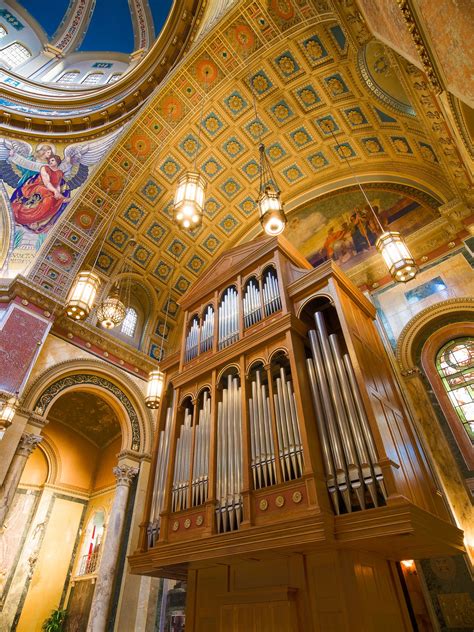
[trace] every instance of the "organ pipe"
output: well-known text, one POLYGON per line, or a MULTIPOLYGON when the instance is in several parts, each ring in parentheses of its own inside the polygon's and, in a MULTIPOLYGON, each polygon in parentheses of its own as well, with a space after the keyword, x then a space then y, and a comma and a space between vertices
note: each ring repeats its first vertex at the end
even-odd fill
POLYGON ((152 496, 152 500, 150 518, 150 523, 148 531, 148 543, 149 547, 153 547, 159 534, 160 514, 163 510, 164 494, 165 487, 167 466, 169 461, 170 449, 170 435, 173 412, 176 401, 176 392, 173 392, 173 397, 171 405, 167 408, 164 428, 160 433, 159 438, 157 459, 152 496))
POLYGON ((247 283, 243 300, 244 323, 244 327, 247 328, 262 320, 262 315, 260 290, 255 279, 252 279, 247 283))
POLYGON ((188 493, 190 473, 192 435, 192 413, 186 408, 184 415, 184 421, 180 429, 180 435, 177 440, 174 473, 172 491, 172 511, 179 511, 188 508, 188 493))
POLYGON ((189 361, 197 356, 199 351, 199 320, 196 316, 192 321, 185 343, 185 361, 189 361))
POLYGON ((273 313, 282 309, 281 299, 278 281, 276 273, 271 267, 264 275, 263 290, 263 298, 265 317, 267 317, 273 313))
POLYGON ((276 379, 276 391, 274 394, 274 404, 276 420, 277 433, 279 444, 279 454, 283 477, 285 481, 291 480, 302 476, 303 464, 302 446, 298 419, 291 380, 287 380, 284 367, 280 367, 279 375, 276 379))
POLYGON ((227 386, 222 389, 222 400, 218 403, 217 426, 217 457, 216 480, 216 515, 217 529, 219 533, 237 530, 242 520, 242 499, 241 495, 242 481, 242 450, 241 427, 241 389, 238 383, 238 378, 229 375, 227 379, 227 386))
POLYGON ((239 299, 238 294, 235 288, 232 286, 226 290, 219 306, 219 334, 218 343, 219 349, 224 348, 238 340, 239 334, 239 299))
POLYGON ((213 344, 214 328, 214 311, 213 306, 209 305, 206 310, 202 323, 201 335, 200 342, 200 352, 203 353, 211 349, 213 344))
POLYGON ((363 510, 366 506, 366 490, 374 507, 380 505, 377 487, 386 496, 381 469, 377 462, 375 446, 356 381, 352 365, 348 354, 342 354, 337 334, 328 335, 323 314, 318 311, 314 315, 316 330, 309 331, 312 358, 307 358, 307 367, 318 428, 328 489, 335 512, 339 514, 342 510, 339 501, 340 496, 346 512, 352 512, 353 506, 363 510))
POLYGON ((202 504, 207 500, 208 490, 209 458, 210 432, 210 421, 211 411, 209 394, 205 390, 202 405, 199 411, 198 422, 195 431, 195 447, 193 465, 192 494, 192 505, 197 506, 202 504))

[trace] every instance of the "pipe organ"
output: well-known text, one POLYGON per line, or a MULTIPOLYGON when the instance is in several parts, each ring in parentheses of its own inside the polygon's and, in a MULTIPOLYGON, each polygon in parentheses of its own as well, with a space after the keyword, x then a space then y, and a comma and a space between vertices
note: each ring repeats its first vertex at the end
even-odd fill
POLYGON ((315 269, 282 238, 264 238, 227 251, 181 300, 184 322, 181 352, 167 359, 160 368, 166 372, 166 390, 161 409, 139 548, 129 559, 133 572, 188 580, 191 585, 189 630, 248 630, 238 620, 256 621, 257 603, 277 602, 272 630, 346 630, 348 603, 367 609, 369 618, 351 622, 351 630, 411 630, 393 565, 398 559, 454 554, 462 549, 462 533, 452 524, 419 440, 398 389, 391 366, 374 324, 375 310, 368 300, 331 261, 315 269), (340 627, 317 627, 326 598, 337 604, 340 627), (379 590, 377 606, 362 603, 367 590, 379 590), (334 576, 346 578, 339 585, 322 573, 330 567, 334 576), (361 564, 371 566, 370 579, 356 570, 361 564), (209 617, 213 610, 219 611, 212 626, 209 617))

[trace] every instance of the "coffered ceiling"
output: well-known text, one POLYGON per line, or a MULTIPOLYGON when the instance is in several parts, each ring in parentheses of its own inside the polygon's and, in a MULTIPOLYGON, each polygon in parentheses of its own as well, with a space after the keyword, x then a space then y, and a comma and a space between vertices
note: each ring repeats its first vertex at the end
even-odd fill
POLYGON ((202 41, 154 95, 76 201, 29 276, 55 295, 64 296, 87 252, 92 263, 100 246, 96 267, 106 280, 117 271, 130 238, 138 240, 131 254, 132 265, 156 297, 155 339, 148 351, 155 358, 167 309, 173 336, 177 332, 179 298, 215 258, 231 246, 259 233, 255 201, 258 183, 258 143, 262 139, 289 212, 320 194, 353 184, 353 175, 368 183, 381 182, 418 189, 440 204, 463 195, 467 187, 463 170, 443 141, 447 131, 434 125, 440 116, 423 80, 423 75, 370 36, 351 2, 337 3, 297 0, 240 2, 202 41), (172 201, 176 179, 195 162, 208 181, 203 226, 191 233, 180 232, 172 222, 172 201), (97 238, 105 230, 103 244, 97 238), (337 140, 327 129, 328 122, 337 140))

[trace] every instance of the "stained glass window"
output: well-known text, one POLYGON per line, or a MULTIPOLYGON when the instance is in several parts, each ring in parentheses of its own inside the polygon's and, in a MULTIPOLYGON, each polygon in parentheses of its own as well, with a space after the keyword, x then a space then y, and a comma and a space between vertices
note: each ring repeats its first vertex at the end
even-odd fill
POLYGON ((121 331, 122 333, 130 337, 134 337, 136 327, 137 325, 138 315, 135 309, 129 306, 126 311, 126 315, 123 321, 122 320, 121 331))
POLYGON ((18 66, 31 57, 31 54, 26 47, 18 43, 15 43, 8 46, 0 51, 0 58, 8 64, 12 68, 18 66))
POLYGON ((448 342, 439 352, 437 358, 437 369, 452 405, 472 442, 474 442, 474 338, 461 338, 448 342))

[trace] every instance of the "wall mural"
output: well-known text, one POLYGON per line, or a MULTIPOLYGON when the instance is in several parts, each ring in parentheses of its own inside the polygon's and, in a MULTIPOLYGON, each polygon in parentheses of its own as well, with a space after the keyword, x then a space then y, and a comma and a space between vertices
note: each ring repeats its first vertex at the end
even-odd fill
POLYGON ((61 147, 49 141, 40 142, 34 145, 15 139, 0 138, 0 210, 3 242, 8 244, 7 248, 0 250, 0 277, 13 277, 25 271, 34 258, 51 228, 55 225, 69 205, 78 190, 88 178, 91 168, 98 163, 110 149, 121 130, 108 136, 89 143, 65 145, 61 147))
MULTIPOLYGON (((343 269, 347 269, 364 261, 376 251, 375 246, 378 230, 378 226, 362 193, 358 190, 345 189, 316 199, 298 209, 290 215, 286 235, 293 245, 303 253, 314 267, 329 259, 335 260, 343 269)), ((383 227, 401 232, 403 236, 407 236, 437 218, 439 202, 429 196, 405 187, 397 186, 395 190, 372 186, 365 189, 368 197, 383 227)))

